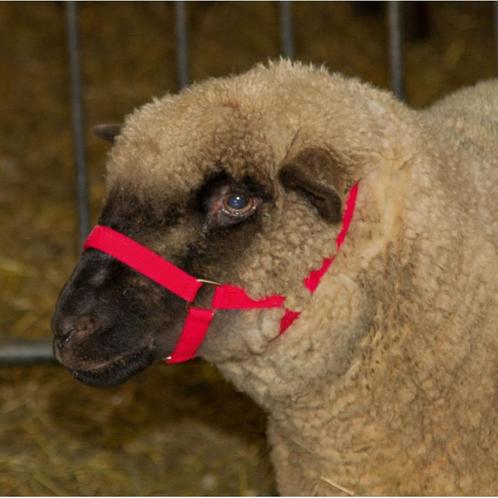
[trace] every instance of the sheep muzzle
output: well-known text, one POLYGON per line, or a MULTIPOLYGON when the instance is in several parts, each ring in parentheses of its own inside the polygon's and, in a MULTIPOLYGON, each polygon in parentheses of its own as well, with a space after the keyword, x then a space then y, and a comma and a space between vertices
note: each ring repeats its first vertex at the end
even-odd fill
POLYGON ((59 296, 52 322, 54 337, 54 354, 57 360, 72 372, 77 379, 96 386, 107 387, 119 384, 162 357, 165 352, 172 351, 179 332, 177 321, 186 314, 182 300, 149 282, 143 277, 133 272, 123 264, 98 251, 88 250, 83 253, 72 275, 59 296), (160 307, 161 313, 151 313, 150 306, 160 307))

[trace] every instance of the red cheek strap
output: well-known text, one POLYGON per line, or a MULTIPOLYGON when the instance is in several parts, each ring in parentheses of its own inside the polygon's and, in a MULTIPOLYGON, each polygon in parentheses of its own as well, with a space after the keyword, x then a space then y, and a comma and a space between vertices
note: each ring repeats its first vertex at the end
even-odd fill
POLYGON ((169 364, 179 363, 187 361, 193 358, 204 339, 207 333, 209 327, 214 316, 214 311, 210 309, 195 308, 190 307, 181 335, 172 354, 164 360, 169 364))
POLYGON ((212 303, 212 308, 217 309, 250 309, 273 308, 282 306, 285 300, 285 296, 275 295, 256 300, 250 297, 245 291, 245 290, 237 286, 225 284, 216 287, 212 303))

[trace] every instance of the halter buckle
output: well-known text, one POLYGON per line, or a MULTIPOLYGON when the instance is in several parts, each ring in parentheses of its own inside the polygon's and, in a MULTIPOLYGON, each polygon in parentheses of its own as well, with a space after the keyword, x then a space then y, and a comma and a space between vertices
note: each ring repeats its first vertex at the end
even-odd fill
MULTIPOLYGON (((222 284, 218 282, 211 280, 199 278, 196 278, 197 281, 202 283, 206 285, 211 285, 215 287, 221 286, 222 284)), ((185 304, 185 310, 188 312, 190 308, 194 303, 196 298, 193 298, 195 299, 191 302, 186 301, 185 304)))

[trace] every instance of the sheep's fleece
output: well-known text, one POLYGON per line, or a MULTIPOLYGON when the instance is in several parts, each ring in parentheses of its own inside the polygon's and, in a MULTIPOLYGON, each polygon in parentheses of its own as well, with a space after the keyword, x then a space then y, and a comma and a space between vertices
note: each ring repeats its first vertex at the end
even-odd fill
MULTIPOLYGON (((498 493, 498 282, 498 82, 490 81, 456 92, 427 109, 415 112, 389 93, 316 67, 283 61, 258 66, 239 76, 208 80, 149 103, 128 116, 123 127, 107 134, 115 139, 108 162, 107 199, 99 223, 121 231, 196 276, 242 286, 255 298, 278 293, 287 296, 286 306, 303 312, 283 336, 278 336, 282 310, 219 311, 198 354, 216 365, 238 390, 248 393, 268 413, 268 432, 279 492, 292 495, 376 494, 489 495, 498 493), (305 289, 303 279, 334 251, 345 197, 353 182, 360 181, 357 208, 345 244, 314 294, 305 289)), ((92 249, 85 252, 59 299, 54 319, 55 355, 80 380, 98 386, 114 386, 172 351, 186 315, 183 301, 105 254, 92 249)), ((203 287, 196 304, 208 305, 213 288, 203 287)))

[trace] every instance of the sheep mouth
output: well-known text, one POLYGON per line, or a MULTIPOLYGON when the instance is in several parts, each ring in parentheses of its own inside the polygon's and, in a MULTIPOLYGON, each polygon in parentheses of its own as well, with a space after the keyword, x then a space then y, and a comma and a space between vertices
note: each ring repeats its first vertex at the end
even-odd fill
POLYGON ((135 375, 143 370, 151 364, 157 359, 157 355, 148 348, 143 348, 138 351, 119 358, 118 360, 112 361, 105 365, 94 369, 82 370, 70 369, 70 371, 76 379, 86 384, 96 387, 108 388, 117 386, 125 382, 135 375))

